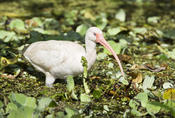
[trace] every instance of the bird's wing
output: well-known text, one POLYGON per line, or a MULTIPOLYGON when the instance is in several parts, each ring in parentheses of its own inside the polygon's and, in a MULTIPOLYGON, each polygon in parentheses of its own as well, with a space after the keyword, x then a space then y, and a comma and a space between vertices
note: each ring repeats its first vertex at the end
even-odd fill
POLYGON ((73 54, 78 53, 84 53, 84 48, 80 45, 72 42, 64 41, 42 41, 40 42, 39 42, 31 44, 24 54, 25 57, 32 63, 39 67, 44 69, 46 71, 50 70, 53 67, 57 66, 61 66, 61 64, 65 63, 68 58, 72 56, 73 56, 72 59, 75 55, 73 54))

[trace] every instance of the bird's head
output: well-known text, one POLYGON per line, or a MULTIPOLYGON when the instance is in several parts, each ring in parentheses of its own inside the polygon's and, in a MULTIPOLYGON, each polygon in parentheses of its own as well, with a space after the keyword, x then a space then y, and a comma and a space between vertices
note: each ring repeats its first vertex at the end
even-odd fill
POLYGON ((87 39, 95 42, 99 42, 98 41, 99 36, 101 36, 101 39, 103 37, 103 33, 102 32, 99 28, 95 27, 90 27, 87 31, 86 35, 87 39))
POLYGON ((117 61, 119 65, 122 75, 124 76, 123 68, 122 67, 120 61, 118 57, 115 53, 115 52, 104 38, 102 31, 98 28, 96 27, 90 27, 87 31, 86 36, 86 40, 90 40, 94 42, 99 43, 105 47, 105 48, 111 52, 117 61))

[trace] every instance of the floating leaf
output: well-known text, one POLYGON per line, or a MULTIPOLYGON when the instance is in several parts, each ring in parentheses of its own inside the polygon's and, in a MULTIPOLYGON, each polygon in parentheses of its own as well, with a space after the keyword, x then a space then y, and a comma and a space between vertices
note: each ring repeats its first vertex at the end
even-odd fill
POLYGON ((78 11, 76 10, 72 10, 70 11, 65 13, 64 16, 65 14, 65 18, 66 22, 70 25, 73 25, 74 24, 76 19, 77 19, 77 15, 78 11))
POLYGON ((114 66, 114 64, 113 63, 109 63, 108 66, 108 68, 113 68, 114 66))
POLYGON ((148 103, 146 105, 146 110, 147 110, 149 114, 155 114, 159 112, 161 108, 160 106, 155 105, 148 103))
POLYGON ((143 114, 137 110, 137 108, 139 104, 139 103, 134 100, 130 100, 129 105, 132 109, 131 108, 131 113, 136 116, 142 116, 147 115, 145 114, 147 113, 143 114))
POLYGON ((4 106, 1 100, 0 102, 0 108, 2 108, 4 106))
POLYGON ((142 116, 146 115, 148 113, 143 114, 135 109, 131 109, 131 113, 134 115, 139 117, 142 116))
POLYGON ((126 14, 124 10, 122 9, 121 9, 116 13, 115 18, 118 19, 120 21, 124 22, 126 19, 126 14))
POLYGON ((153 104, 152 105, 160 107, 162 109, 170 111, 173 117, 175 117, 175 102, 171 100, 168 100, 166 104, 155 101, 150 102, 149 104, 153 104))
POLYGON ((4 42, 17 41, 18 41, 19 38, 16 36, 15 32, 6 31, 0 30, 0 40, 2 40, 4 42))
POLYGON ((9 103, 6 108, 6 112, 8 113, 14 110, 17 110, 18 109, 16 105, 13 103, 9 103))
POLYGON ((44 111, 46 107, 48 107, 52 100, 49 98, 44 97, 39 100, 37 109, 40 111, 44 111))
POLYGON ((31 107, 32 108, 36 108, 36 99, 31 97, 28 97, 22 94, 20 94, 12 93, 9 97, 10 101, 15 104, 16 104, 16 103, 21 105, 24 106, 31 107))
MULTIPOLYGON (((44 24, 44 28, 47 30, 57 30, 59 27, 59 23, 56 19, 50 18, 46 18, 43 23, 44 24)), ((41 25, 42 27, 42 24, 41 25)))
POLYGON ((22 107, 24 108, 20 108, 16 110, 11 111, 7 118, 30 118, 34 117, 34 109, 33 109, 29 107, 22 107))
POLYGON ((25 21, 25 23, 30 27, 42 27, 43 25, 43 21, 40 19, 42 18, 36 17, 33 18, 25 21))
POLYGON ((119 81, 125 85, 129 85, 129 83, 124 77, 120 77, 119 81))
MULTIPOLYGON (((120 54, 121 50, 121 45, 120 44, 115 42, 116 41, 108 41, 109 45, 113 48, 116 53, 116 54, 120 54)), ((104 53, 108 54, 112 55, 111 54, 107 49, 103 47, 104 49, 104 53)))
POLYGON ((127 48, 128 43, 125 39, 121 39, 120 38, 119 43, 121 46, 121 48, 127 48))
POLYGON ((104 108, 103 113, 107 113, 109 110, 109 109, 108 105, 104 105, 103 108, 103 110, 104 108))
POLYGON ((72 118, 72 116, 76 114, 76 111, 71 109, 67 107, 66 106, 65 111, 67 114, 67 118, 72 118))
POLYGON ((96 22, 96 26, 102 30, 106 27, 108 21, 106 17, 106 14, 105 13, 101 13, 98 17, 97 15, 96 21, 94 22, 96 22))
POLYGON ((81 94, 80 97, 80 101, 83 102, 90 102, 91 100, 89 95, 85 94, 81 94))
POLYGON ((74 89, 71 93, 71 97, 76 100, 78 100, 78 98, 74 91, 74 89))
POLYGON ((6 112, 9 113, 8 118, 32 118, 30 117, 36 116, 36 114, 34 115, 34 111, 36 107, 36 99, 31 97, 28 97, 22 94, 18 94, 12 93, 13 94, 9 95, 9 98, 11 102, 7 105, 6 112))
POLYGON ((136 33, 141 34, 145 34, 147 31, 147 29, 143 27, 136 27, 138 28, 134 28, 133 31, 136 33))
POLYGON ((168 28, 164 30, 163 31, 163 35, 164 33, 163 37, 171 39, 174 39, 175 37, 175 28, 168 28))
POLYGON ((158 23, 158 20, 160 20, 160 17, 156 16, 152 16, 154 17, 148 17, 147 22, 150 23, 158 23))
POLYGON ((99 99, 100 98, 102 94, 100 90, 94 90, 93 92, 93 96, 95 99, 99 99))
POLYGON ((46 118, 54 118, 54 114, 50 114, 45 117, 46 118))
POLYGON ((173 59, 175 59, 175 47, 172 51, 168 51, 168 56, 173 59))
POLYGON ((106 32, 110 33, 108 34, 112 36, 116 35, 122 31, 120 27, 116 27, 118 28, 112 28, 108 29, 108 31, 106 32))
POLYGON ((10 22, 9 26, 11 30, 14 30, 18 32, 25 32, 26 31, 24 22, 20 19, 14 19, 10 22))
POLYGON ((81 34, 81 36, 84 36, 88 28, 88 26, 84 24, 79 25, 76 29, 76 33, 77 32, 81 34))
POLYGON ((101 53, 103 52, 97 54, 97 60, 101 60, 106 58, 107 56, 107 54, 105 53, 101 53))
POLYGON ((152 88, 154 81, 155 81, 155 77, 154 76, 150 76, 146 75, 144 80, 142 89, 145 90, 148 88, 152 88))
POLYGON ((146 92, 143 92, 136 95, 138 96, 134 97, 139 100, 141 103, 142 107, 146 107, 146 106, 148 102, 148 96, 146 92))
POLYGON ((84 13, 84 17, 91 20, 95 20, 95 18, 93 14, 92 14, 90 10, 85 10, 83 11, 84 13))
POLYGON ((56 118, 73 118, 77 113, 78 112, 70 108, 66 107, 64 112, 59 112, 56 114, 56 118))
POLYGON ((165 91, 163 95, 163 99, 174 100, 175 100, 175 89, 174 88, 170 88, 166 90, 165 91))
POLYGON ((131 99, 129 103, 129 106, 133 109, 137 109, 137 106, 140 104, 134 100, 131 99))
POLYGON ((169 82, 165 82, 163 85, 163 87, 164 89, 173 88, 173 84, 172 84, 169 82))

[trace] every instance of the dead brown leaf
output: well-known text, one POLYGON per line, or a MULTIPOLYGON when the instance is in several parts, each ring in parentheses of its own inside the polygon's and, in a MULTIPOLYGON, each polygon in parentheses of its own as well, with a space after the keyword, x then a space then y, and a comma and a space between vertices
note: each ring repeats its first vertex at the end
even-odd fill
POLYGON ((142 74, 143 73, 138 73, 137 77, 131 81, 133 82, 131 83, 141 83, 143 79, 142 74))
POLYGON ((120 60, 124 62, 129 62, 130 61, 132 57, 128 55, 124 54, 122 55, 118 55, 120 60))
POLYGON ((142 70, 140 69, 144 70, 148 70, 152 72, 158 72, 162 71, 166 69, 166 66, 157 67, 153 67, 151 64, 147 64, 141 65, 135 64, 129 69, 134 70, 138 70, 136 69, 142 70))
POLYGON ((144 69, 146 68, 142 65, 135 64, 129 69, 134 70, 140 69, 144 69))

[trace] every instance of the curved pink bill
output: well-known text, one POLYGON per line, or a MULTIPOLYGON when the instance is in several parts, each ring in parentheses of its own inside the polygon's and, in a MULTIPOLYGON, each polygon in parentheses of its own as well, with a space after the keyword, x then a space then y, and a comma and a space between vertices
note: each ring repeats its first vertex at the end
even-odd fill
POLYGON ((125 74, 124 73, 122 66, 118 57, 112 48, 107 42, 104 38, 102 34, 96 34, 96 42, 97 42, 104 46, 106 49, 110 51, 115 58, 120 68, 120 70, 123 76, 123 78, 125 74))

